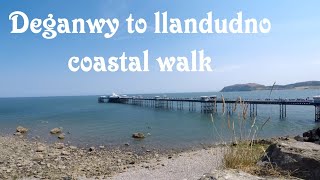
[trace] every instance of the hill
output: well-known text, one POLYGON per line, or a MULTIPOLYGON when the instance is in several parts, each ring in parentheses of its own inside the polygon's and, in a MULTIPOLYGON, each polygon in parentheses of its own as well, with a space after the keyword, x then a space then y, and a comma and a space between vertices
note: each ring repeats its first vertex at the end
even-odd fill
MULTIPOLYGON (((268 90, 272 89, 272 87, 273 86, 267 86, 259 84, 253 83, 249 83, 247 84, 237 84, 229 86, 224 87, 221 91, 222 92, 226 92, 245 91, 249 91, 264 90, 268 90)), ((307 81, 305 82, 301 82, 292 84, 284 85, 275 85, 273 88, 274 90, 279 90, 298 89, 320 89, 320 81, 307 81)))

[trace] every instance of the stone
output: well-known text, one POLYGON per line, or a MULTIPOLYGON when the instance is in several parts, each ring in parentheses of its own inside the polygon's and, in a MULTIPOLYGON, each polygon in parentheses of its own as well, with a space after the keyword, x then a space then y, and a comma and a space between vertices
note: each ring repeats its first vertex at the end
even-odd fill
POLYGON ((261 162, 258 163, 262 164, 271 163, 284 170, 290 171, 293 173, 290 175, 303 179, 317 179, 317 177, 320 177, 320 146, 316 144, 308 142, 300 142, 293 139, 289 139, 291 140, 277 142, 269 146, 266 151, 266 156, 262 158, 261 162), (270 158, 270 163, 269 161, 270 158))
POLYGON ((64 148, 64 144, 62 143, 56 143, 55 146, 56 149, 63 149, 64 148))
POLYGON ((247 173, 237 170, 216 170, 210 173, 205 174, 198 180, 263 180, 266 178, 263 178, 251 175, 247 173))
POLYGON ((64 155, 67 156, 71 154, 67 151, 63 151, 62 150, 61 155, 64 155))
POLYGON ((21 136, 23 134, 19 132, 17 132, 13 134, 16 136, 21 136))
POLYGON ((316 128, 316 129, 311 130, 304 133, 303 134, 304 139, 305 137, 305 141, 310 142, 316 142, 320 141, 320 128, 316 128))
POLYGON ((60 128, 54 128, 49 132, 52 134, 58 134, 62 132, 62 129, 60 128))
POLYGON ((130 146, 130 144, 128 143, 123 144, 126 146, 130 146))
POLYGON ((99 146, 100 149, 104 149, 106 147, 104 146, 99 146))
POLYGON ((72 180, 73 178, 69 176, 66 176, 61 179, 65 180, 72 180))
POLYGON ((42 154, 36 154, 33 158, 32 160, 35 161, 42 161, 44 158, 42 154))
POLYGON ((46 148, 43 146, 38 146, 36 150, 36 152, 44 152, 46 148))
POLYGON ((137 133, 132 134, 132 137, 136 139, 141 139, 145 138, 145 135, 142 133, 139 132, 137 133))
POLYGON ((59 135, 58 138, 61 139, 65 139, 65 134, 63 133, 59 135))
POLYGON ((89 152, 91 152, 95 150, 95 147, 90 147, 89 150, 89 152))
POLYGON ((78 148, 75 146, 70 146, 71 151, 72 150, 76 150, 78 148))
POLYGON ((16 129, 16 132, 18 132, 22 134, 28 132, 28 129, 24 127, 20 126, 19 125, 16 129))

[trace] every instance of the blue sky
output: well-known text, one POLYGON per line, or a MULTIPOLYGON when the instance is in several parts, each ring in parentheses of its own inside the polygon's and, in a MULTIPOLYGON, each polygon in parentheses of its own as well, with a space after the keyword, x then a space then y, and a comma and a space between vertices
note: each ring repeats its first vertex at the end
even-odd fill
POLYGON ((320 5, 320 1, 315 0, 303 1, 281 0, 255 1, 244 0, 240 1, 231 0, 219 1, 205 0, 191 1, 129 0, 120 1, 102 0, 87 1, 83 0, 69 1, 58 0, 54 1, 42 0, 2 0, 0 4, 0 64, 0 97, 35 96, 89 95, 98 94, 108 94, 112 92, 127 93, 154 93, 212 91, 219 90, 227 85, 253 82, 270 85, 275 81, 280 84, 311 80, 320 80, 318 75, 320 64, 320 27, 318 9, 320 5), (260 19, 264 17, 269 18, 272 24, 271 34, 225 34, 184 34, 176 35, 155 34, 151 31, 154 24, 154 13, 158 11, 162 12, 168 11, 169 16, 183 19, 193 17, 199 20, 205 17, 207 12, 212 11, 215 18, 225 18, 230 19, 236 16, 237 12, 242 11, 245 18, 253 18, 260 19), (10 13, 18 10, 24 12, 32 19, 37 17, 44 19, 51 13, 57 18, 66 18, 70 19, 81 18, 118 18, 120 22, 120 29, 112 39, 106 39, 100 34, 70 35, 61 35, 52 40, 43 39, 40 34, 33 34, 29 32, 22 34, 10 34, 11 28, 11 22, 8 17, 10 13), (133 55, 140 55, 145 49, 149 49, 150 55, 149 63, 151 72, 137 73, 128 72, 104 73, 91 72, 87 73, 80 72, 74 73, 70 72, 67 65, 68 59, 72 56, 102 56, 106 58, 110 56, 120 56, 123 51, 133 55), (213 59, 214 72, 195 72, 191 73, 171 72, 159 72, 155 58, 161 56, 188 55, 190 51, 204 49, 207 55, 213 59), (129 35, 126 31, 125 20, 131 12, 136 17, 146 18, 148 25, 148 32, 144 34, 129 35))

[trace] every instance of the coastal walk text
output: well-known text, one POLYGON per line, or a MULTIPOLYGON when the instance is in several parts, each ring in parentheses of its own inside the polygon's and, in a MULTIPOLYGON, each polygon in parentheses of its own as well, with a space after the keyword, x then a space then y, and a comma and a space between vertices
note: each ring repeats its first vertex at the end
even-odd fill
MULTIPOLYGON (((76 72, 80 71, 87 72, 91 71, 100 72, 115 72, 119 71, 126 72, 149 72, 149 51, 145 50, 142 54, 142 58, 135 56, 129 56, 124 52, 118 57, 112 56, 108 58, 107 63, 104 57, 92 57, 94 58, 86 57, 81 58, 74 56, 69 59, 68 63, 68 67, 72 72, 76 72)), ((159 57, 155 60, 158 62, 160 72, 171 72, 175 70, 175 69, 179 72, 198 72, 212 71, 212 59, 204 54, 204 50, 197 51, 195 50, 190 52, 190 57, 183 56, 171 57, 159 57)))

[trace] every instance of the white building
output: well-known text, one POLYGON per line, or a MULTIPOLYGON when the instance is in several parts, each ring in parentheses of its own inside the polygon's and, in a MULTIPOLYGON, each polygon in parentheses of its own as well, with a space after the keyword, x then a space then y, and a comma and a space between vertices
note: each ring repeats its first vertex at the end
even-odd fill
POLYGON ((315 103, 320 103, 320 96, 314 96, 313 98, 315 103))

